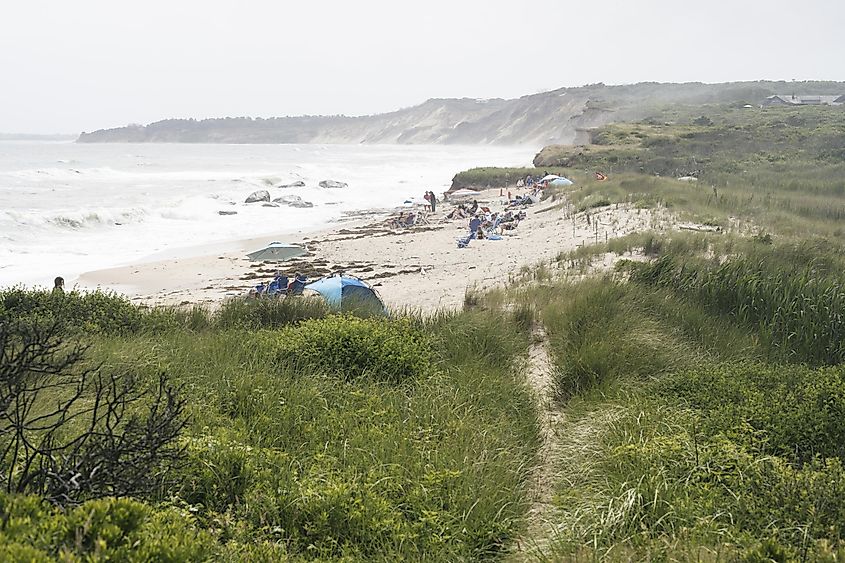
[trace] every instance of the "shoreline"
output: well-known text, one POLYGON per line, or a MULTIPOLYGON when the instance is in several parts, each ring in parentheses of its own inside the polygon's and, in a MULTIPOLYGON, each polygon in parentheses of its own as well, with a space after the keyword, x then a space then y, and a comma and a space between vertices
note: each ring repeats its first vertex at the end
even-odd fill
MULTIPOLYGON (((389 308, 430 311, 461 308, 468 288, 487 289, 504 285, 522 269, 553 261, 561 253, 606 237, 613 238, 651 226, 653 213, 621 206, 591 210, 592 223, 588 225, 583 213, 570 215, 564 201, 544 200, 526 208, 526 219, 499 240, 473 240, 467 248, 457 248, 456 239, 468 233, 467 220, 444 220, 453 205, 442 201, 424 224, 400 230, 385 225, 391 210, 366 210, 354 217, 325 229, 272 238, 232 240, 203 252, 209 245, 173 251, 174 255, 126 266, 86 272, 75 281, 81 289, 105 289, 124 293, 134 302, 149 305, 181 306, 194 304, 212 307, 228 298, 242 296, 260 280, 269 281, 277 268, 290 276, 298 271, 306 274, 311 281, 323 275, 340 272, 356 276, 373 286, 389 308), (310 252, 307 256, 280 263, 250 262, 245 253, 260 248, 272 240, 303 244, 310 252), (598 223, 601 236, 595 235, 598 223)), ((498 189, 480 191, 476 200, 498 212, 505 206, 498 189)))

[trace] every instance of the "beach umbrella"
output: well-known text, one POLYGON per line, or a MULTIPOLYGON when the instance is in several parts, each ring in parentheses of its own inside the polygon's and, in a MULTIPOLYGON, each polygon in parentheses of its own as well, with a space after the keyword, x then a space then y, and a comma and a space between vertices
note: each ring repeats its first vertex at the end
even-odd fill
POLYGON ((549 182, 549 186, 558 187, 563 186, 567 186, 574 185, 572 181, 566 178, 562 177, 557 177, 557 178, 549 182))
POLYGON ((336 275, 322 278, 305 286, 305 289, 315 291, 321 295, 332 309, 344 311, 365 311, 380 314, 385 314, 386 310, 382 301, 373 289, 367 284, 354 276, 342 275, 336 275))
POLYGON ((301 246, 278 242, 273 242, 264 248, 247 254, 250 260, 257 261, 275 261, 279 262, 307 254, 307 250, 301 246))

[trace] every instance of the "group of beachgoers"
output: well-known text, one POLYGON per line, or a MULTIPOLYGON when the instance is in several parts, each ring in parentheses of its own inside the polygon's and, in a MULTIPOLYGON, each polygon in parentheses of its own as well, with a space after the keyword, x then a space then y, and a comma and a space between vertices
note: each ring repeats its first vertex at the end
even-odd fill
MULTIPOLYGON (((525 206, 538 202, 543 190, 529 175, 522 185, 532 187, 531 192, 513 197, 507 192, 508 201, 504 210, 500 212, 492 211, 489 207, 481 205, 474 198, 471 203, 460 203, 444 216, 443 221, 456 220, 468 220, 469 234, 458 239, 458 248, 465 248, 471 240, 499 240, 505 232, 514 230, 526 216, 525 206)), ((277 270, 273 279, 268 284, 263 281, 249 290, 248 298, 271 298, 286 295, 301 295, 308 279, 298 272, 291 278, 277 270)), ((427 191, 424 196, 427 203, 424 210, 416 212, 412 211, 401 211, 398 216, 388 220, 387 225, 393 228, 406 229, 418 224, 427 212, 435 212, 438 201, 433 191, 427 191)))
MULTIPOLYGON (((524 207, 538 202, 542 193, 542 188, 529 176, 532 189, 526 194, 512 197, 510 190, 507 194, 508 199, 505 209, 500 212, 491 211, 490 207, 480 205, 476 198, 470 203, 459 203, 443 217, 442 221, 468 220, 469 233, 458 240, 458 245, 461 249, 469 244, 469 240, 485 239, 498 240, 505 232, 514 230, 526 216, 524 207)), ((436 210, 437 199, 432 191, 427 191, 424 196, 428 204, 425 210, 417 212, 411 211, 401 211, 398 216, 389 219, 387 223, 391 228, 406 229, 418 224, 428 211, 436 210)))
POLYGON ((270 283, 261 282, 249 290, 248 297, 253 298, 277 298, 286 295, 301 295, 307 282, 307 277, 297 272, 291 280, 278 269, 270 283))

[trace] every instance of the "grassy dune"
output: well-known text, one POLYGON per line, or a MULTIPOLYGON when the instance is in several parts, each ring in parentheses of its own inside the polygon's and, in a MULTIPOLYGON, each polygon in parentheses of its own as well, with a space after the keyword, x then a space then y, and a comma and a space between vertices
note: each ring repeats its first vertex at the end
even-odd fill
MULTIPOLYGON (((605 278, 561 283, 546 288, 539 310, 549 332, 558 368, 557 390, 566 421, 561 428, 563 458, 557 461, 565 478, 557 485, 558 532, 549 554, 554 558, 577 554, 579 558, 699 560, 814 560, 843 556, 845 473, 842 469, 845 438, 845 372, 840 365, 811 367, 820 360, 815 351, 795 343, 787 351, 767 338, 763 325, 738 318, 718 303, 669 288, 605 278)), ((747 303, 758 297, 745 294, 741 280, 731 287, 737 302, 747 303)), ((838 336, 817 334, 819 347, 832 347, 838 336)))
MULTIPOLYGON (((181 559, 421 559, 452 560, 485 558, 503 549, 518 529, 527 503, 524 479, 538 441, 534 405, 518 373, 527 347, 527 325, 512 313, 465 313, 388 320, 330 316, 301 302, 229 304, 216 313, 137 309, 117 296, 46 295, 10 291, 1 296, 4 318, 59 320, 71 338, 87 342, 86 362, 148 382, 164 371, 188 401, 190 423, 180 440, 186 455, 170 487, 139 501, 89 500, 69 514, 44 507, 30 498, 3 497, 4 515, 18 522, 37 507, 47 532, 22 525, 0 534, 0 552, 54 557, 66 552, 76 556, 121 557, 139 537, 156 557, 168 552, 181 559), (72 515, 91 510, 105 515, 83 531, 92 543, 74 540, 84 522, 72 515), (175 518, 180 524, 160 529, 153 522, 175 518)), ((131 556, 143 560, 143 551, 131 556)))

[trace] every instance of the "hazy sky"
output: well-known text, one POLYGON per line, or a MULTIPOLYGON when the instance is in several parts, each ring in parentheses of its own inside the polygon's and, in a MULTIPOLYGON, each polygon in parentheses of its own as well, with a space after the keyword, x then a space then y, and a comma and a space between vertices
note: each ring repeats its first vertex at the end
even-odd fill
POLYGON ((174 117, 251 116, 379 113, 413 105, 432 97, 516 97, 554 88, 598 82, 613 84, 647 81, 694 81, 713 82, 761 79, 814 79, 845 80, 845 0, 699 0, 692 2, 681 0, 425 0, 297 0, 3 0, 0 9, 0 132, 78 132, 174 117))

